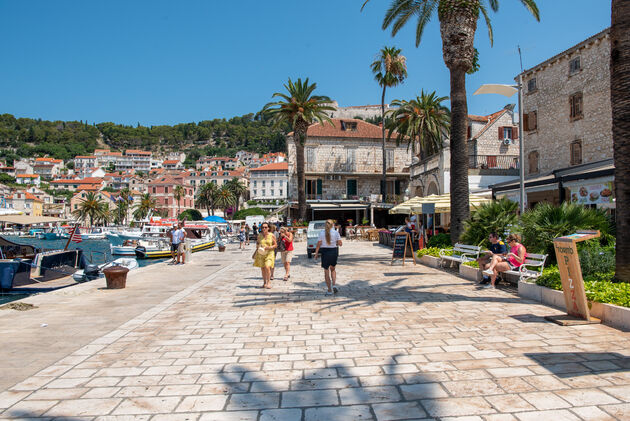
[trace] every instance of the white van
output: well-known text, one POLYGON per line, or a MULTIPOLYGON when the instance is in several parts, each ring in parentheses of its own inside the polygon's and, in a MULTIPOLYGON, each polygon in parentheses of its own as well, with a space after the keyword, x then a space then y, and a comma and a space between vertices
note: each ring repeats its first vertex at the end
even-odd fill
POLYGON ((315 251, 318 240, 319 235, 325 228, 326 220, 318 220, 316 221, 311 221, 308 226, 307 231, 307 252, 308 258, 311 258, 315 251))
POLYGON ((250 228, 250 240, 253 239, 255 240, 256 238, 252 229, 254 225, 257 226, 261 223, 265 221, 265 217, 262 215, 252 215, 250 216, 246 216, 245 222, 250 228))

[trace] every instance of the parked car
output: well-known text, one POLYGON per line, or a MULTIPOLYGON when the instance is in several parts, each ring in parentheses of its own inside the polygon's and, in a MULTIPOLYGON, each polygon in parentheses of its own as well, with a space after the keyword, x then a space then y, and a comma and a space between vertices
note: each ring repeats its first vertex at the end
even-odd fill
POLYGON ((308 226, 307 231, 307 252, 308 258, 311 258, 315 251, 316 247, 318 241, 319 233, 325 229, 326 220, 317 220, 315 221, 311 221, 308 226))

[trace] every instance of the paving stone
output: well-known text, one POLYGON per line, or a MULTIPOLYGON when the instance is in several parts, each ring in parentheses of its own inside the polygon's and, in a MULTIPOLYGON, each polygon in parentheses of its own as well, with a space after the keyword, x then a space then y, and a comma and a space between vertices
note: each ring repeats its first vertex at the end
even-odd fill
POLYGON ((123 400, 113 413, 119 415, 151 414, 169 413, 173 411, 180 401, 181 397, 136 397, 132 398, 127 398, 123 400))
POLYGON ((545 392, 536 392, 532 393, 527 393, 521 394, 521 397, 526 400, 536 408, 541 410, 550 409, 567 408, 571 406, 568 402, 562 399, 553 393, 545 392))
POLYGON ((301 407, 326 406, 339 405, 339 399, 337 395, 337 391, 333 389, 327 389, 325 390, 313 390, 305 391, 283 392, 281 402, 282 400, 282 408, 301 407))
POLYGON ((439 383, 420 383, 419 384, 407 385, 403 385, 399 387, 402 393, 406 400, 415 400, 420 399, 435 398, 448 397, 448 394, 439 383))
POLYGON ((121 401, 121 399, 110 398, 108 399, 73 399, 61 401, 61 402, 53 407, 45 413, 46 416, 61 417, 70 415, 75 416, 98 415, 105 415, 110 413, 121 401))
POLYGON ((595 406, 590 406, 588 407, 571 408, 571 411, 576 414, 580 417, 585 420, 592 421, 614 421, 615 419, 610 415, 595 406))
POLYGON ((367 403, 390 402, 399 401, 401 397, 397 389, 392 386, 379 386, 375 387, 348 388, 340 390, 339 393, 342 405, 362 404, 367 403))
POLYGON ((300 420, 302 416, 302 409, 272 409, 270 410, 265 410, 261 411, 260 420, 258 421, 291 421, 300 420))
POLYGON ((594 405, 613 404, 620 403, 620 401, 605 393, 597 389, 575 389, 571 390, 563 390, 555 391, 555 394, 559 396, 570 403, 575 406, 587 406, 594 405))
POLYGON ((417 402, 399 402, 395 403, 372 404, 372 407, 378 421, 383 421, 398 420, 414 418, 423 418, 427 415, 417 402))
POLYGON ((537 411, 520 413, 516 413, 515 416, 521 421, 538 421, 542 420, 565 421, 580 421, 579 417, 566 410, 550 410, 546 411, 537 411))
POLYGON ((205 413, 200 416, 199 421, 256 421, 258 418, 258 411, 224 411, 220 412, 215 412, 205 413))
POLYGON ((435 417, 464 416, 486 414, 490 414, 496 412, 487 401, 482 398, 475 397, 473 398, 443 398, 437 399, 421 400, 422 405, 431 416, 435 417))
POLYGON ((278 408, 280 395, 279 393, 247 393, 245 394, 232 394, 229 402, 227 408, 229 410, 258 409, 278 408))
POLYGON ((218 411, 223 409, 228 398, 227 396, 219 395, 197 395, 185 397, 178 406, 176 412, 193 412, 218 411))
POLYGON ((342 420, 375 420, 368 406, 362 405, 353 405, 351 406, 325 407, 315 408, 309 408, 305 410, 305 414, 304 421, 319 421, 342 420))

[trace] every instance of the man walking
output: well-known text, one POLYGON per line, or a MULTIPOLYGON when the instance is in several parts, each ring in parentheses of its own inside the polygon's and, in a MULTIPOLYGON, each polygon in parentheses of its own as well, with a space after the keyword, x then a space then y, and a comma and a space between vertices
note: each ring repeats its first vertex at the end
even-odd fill
POLYGON ((177 226, 175 223, 171 228, 166 234, 167 238, 169 238, 171 246, 171 252, 172 260, 168 263, 171 264, 176 264, 177 260, 176 258, 177 254, 177 246, 175 243, 175 233, 177 230, 177 226))

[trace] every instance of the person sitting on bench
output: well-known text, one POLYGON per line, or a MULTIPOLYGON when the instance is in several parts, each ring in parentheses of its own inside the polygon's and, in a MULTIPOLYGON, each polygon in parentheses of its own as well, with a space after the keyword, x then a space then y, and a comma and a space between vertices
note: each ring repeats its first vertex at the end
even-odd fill
POLYGON ((501 258, 501 261, 493 259, 488 269, 483 272, 491 277, 491 283, 484 286, 487 288, 495 288, 495 283, 499 272, 506 272, 511 270, 515 270, 525 263, 527 252, 525 247, 520 242, 520 236, 517 234, 510 234, 507 238, 507 242, 510 248, 510 249, 505 258, 501 258))
MULTIPOLYGON (((477 260, 479 267, 482 271, 489 269, 491 265, 494 261, 498 262, 502 261, 507 253, 507 247, 503 241, 501 241, 497 233, 493 232, 489 234, 489 240, 491 244, 488 252, 477 260)), ((480 284, 486 284, 490 282, 490 278, 484 271, 484 277, 480 284)))

